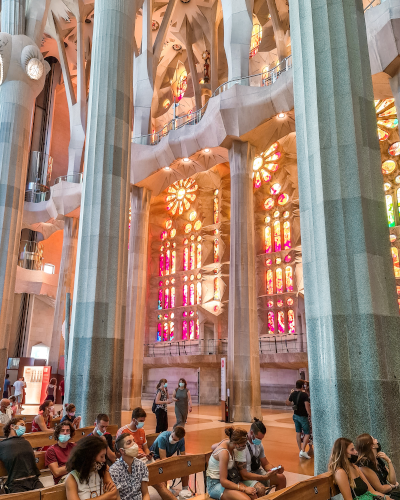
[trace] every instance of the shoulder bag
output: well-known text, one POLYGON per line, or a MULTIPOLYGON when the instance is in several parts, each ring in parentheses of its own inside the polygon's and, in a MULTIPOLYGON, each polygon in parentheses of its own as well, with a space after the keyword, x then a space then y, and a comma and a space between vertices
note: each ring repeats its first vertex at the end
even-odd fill
POLYGON ((261 462, 259 458, 260 457, 255 457, 252 451, 252 449, 249 443, 247 441, 247 447, 249 451, 251 458, 251 472, 254 472, 260 469, 261 467, 261 462))
POLYGON ((292 411, 297 411, 298 407, 299 399, 300 399, 301 391, 299 391, 297 398, 297 399, 296 403, 293 403, 292 409, 294 410, 292 411))

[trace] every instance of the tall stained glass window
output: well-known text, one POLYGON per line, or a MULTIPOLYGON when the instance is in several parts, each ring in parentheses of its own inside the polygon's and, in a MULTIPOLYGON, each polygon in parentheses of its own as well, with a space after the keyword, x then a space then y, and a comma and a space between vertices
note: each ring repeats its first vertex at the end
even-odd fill
POLYGON ((289 334, 295 334, 295 320, 294 311, 292 310, 288 310, 288 328, 289 334))
POLYGON ((158 309, 160 310, 162 309, 163 301, 163 293, 162 289, 159 289, 158 298, 158 309))
POLYGON ((397 197, 398 211, 399 217, 400 215, 400 187, 397 191, 397 197))
POLYGON ((274 292, 273 272, 271 269, 270 269, 269 269, 266 274, 267 286, 267 293, 268 295, 272 295, 274 292))
POLYGON ((183 287, 183 306, 187 306, 188 304, 188 286, 186 283, 183 287))
POLYGON ((163 276, 164 274, 164 255, 162 252, 159 257, 159 276, 163 276))
POLYGON ((292 292, 293 290, 293 273, 292 268, 291 266, 287 266, 285 270, 286 286, 286 292, 292 292))
POLYGON ((190 301, 189 303, 190 305, 194 305, 195 303, 195 287, 193 283, 190 284, 189 301, 190 301))
POLYGON ((393 261, 394 267, 395 278, 400 278, 400 272, 399 253, 397 247, 392 247, 394 246, 391 247, 393 261))
POLYGON ((284 312, 285 311, 282 310, 278 311, 278 333, 282 334, 285 333, 285 327, 284 312))
POLYGON ((199 323, 199 319, 197 317, 196 324, 196 339, 199 339, 200 327, 199 323))
POLYGON ((200 281, 198 281, 196 287, 196 302, 197 304, 201 304, 202 294, 202 285, 200 281))
POLYGON ((274 224, 274 246, 275 252, 278 252, 282 250, 281 239, 281 226, 280 221, 275 221, 274 224))
POLYGON ((166 321, 163 325, 163 339, 164 341, 168 341, 169 339, 169 329, 168 324, 166 321))
POLYGON ((217 196, 215 196, 214 199, 214 224, 218 224, 219 222, 219 200, 217 196))
POLYGON ((171 294, 170 296, 171 308, 174 308, 176 305, 176 294, 175 287, 171 287, 171 294))
POLYGON ((275 332, 275 325, 274 316, 274 312, 270 311, 269 313, 268 311, 268 333, 270 334, 274 334, 275 332))
POLYGON ((174 340, 174 322, 170 321, 172 322, 169 322, 169 340, 174 340))
POLYGON ((189 262, 189 251, 188 247, 184 247, 183 256, 183 270, 186 271, 187 271, 189 267, 188 268, 189 262))
POLYGON ((214 278, 214 300, 220 300, 220 293, 219 282, 218 278, 214 278))
POLYGON ((276 293, 279 294, 283 293, 283 273, 281 268, 277 268, 275 272, 276 289, 276 293))
POLYGON ((189 337, 192 341, 195 337, 195 327, 194 320, 190 320, 189 325, 189 337))
POLYGON ((169 275, 170 273, 170 250, 167 250, 165 256, 165 275, 169 275))
POLYGON ((216 239, 214 241, 214 263, 218 263, 219 261, 219 241, 220 240, 216 239))
POLYGON ((190 270, 194 269, 195 267, 195 245, 196 244, 192 243, 190 245, 190 264, 189 266, 190 270))
POLYGON ((188 338, 188 324, 186 320, 185 319, 182 323, 182 340, 187 340, 188 338))
POLYGON ((272 251, 272 233, 271 228, 272 227, 268 226, 266 227, 265 228, 265 252, 267 253, 271 253, 272 251))
POLYGON ((284 249, 290 249, 291 247, 291 238, 290 223, 289 221, 285 221, 283 225, 284 231, 284 249))
POLYGON ((171 274, 175 274, 176 272, 176 251, 172 251, 171 256, 171 274))
POLYGON ((393 204, 393 199, 391 195, 387 195, 385 196, 386 200, 386 204, 388 221, 389 227, 394 227, 395 225, 394 211, 393 204))
POLYGON ((164 309, 168 309, 169 307, 169 300, 170 296, 169 294, 169 290, 167 287, 164 292, 164 309))
POLYGON ((200 243, 198 243, 197 246, 197 261, 196 266, 197 268, 201 268, 202 262, 202 248, 200 243))
POLYGON ((157 326, 157 342, 163 341, 162 340, 162 325, 160 322, 157 326))

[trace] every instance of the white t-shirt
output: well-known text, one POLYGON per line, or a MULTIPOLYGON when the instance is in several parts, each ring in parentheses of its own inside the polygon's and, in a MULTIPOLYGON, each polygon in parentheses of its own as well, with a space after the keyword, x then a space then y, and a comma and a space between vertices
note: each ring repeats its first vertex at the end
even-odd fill
POLYGON ((245 450, 241 450, 239 451, 235 449, 234 451, 235 461, 238 462, 246 462, 248 471, 251 472, 251 456, 247 444, 250 446, 253 453, 253 456, 260 459, 265 458, 265 454, 264 449, 262 444, 258 445, 255 445, 247 441, 245 450))
POLYGON ((16 381, 13 385, 15 389, 15 394, 13 395, 17 396, 23 394, 23 389, 25 386, 25 382, 23 381, 16 381))

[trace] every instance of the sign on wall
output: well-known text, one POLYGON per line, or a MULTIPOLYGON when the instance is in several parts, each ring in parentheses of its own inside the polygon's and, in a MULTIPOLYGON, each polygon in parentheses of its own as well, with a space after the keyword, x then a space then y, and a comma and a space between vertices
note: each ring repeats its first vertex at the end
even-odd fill
POLYGON ((226 387, 226 358, 222 358, 221 361, 221 401, 225 401, 227 400, 226 387))

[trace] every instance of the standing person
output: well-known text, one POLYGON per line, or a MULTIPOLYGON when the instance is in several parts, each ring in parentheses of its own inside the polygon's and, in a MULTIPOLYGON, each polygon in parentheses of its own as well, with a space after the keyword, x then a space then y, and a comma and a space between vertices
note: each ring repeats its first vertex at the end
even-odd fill
POLYGON ((92 436, 88 436, 80 440, 73 449, 68 460, 66 467, 69 473, 66 480, 66 492, 67 500, 87 500, 93 498, 100 500, 117 500, 118 496, 118 492, 115 485, 112 481, 106 465, 106 451, 107 445, 100 437, 92 436))
POLYGON ((18 405, 17 405, 15 396, 10 396, 9 401, 10 401, 10 405, 12 414, 12 418, 15 418, 16 415, 18 410, 18 405))
POLYGON ((9 379, 9 374, 6 374, 3 390, 3 398, 8 399, 10 395, 10 389, 11 383, 9 379))
POLYGON ((14 390, 14 395, 16 398, 18 405, 19 411, 22 405, 23 396, 23 392, 25 387, 25 382, 23 381, 23 377, 21 377, 13 384, 14 390))
POLYGON ((351 500, 361 496, 369 492, 378 497, 383 499, 383 494, 380 494, 373 489, 363 473, 355 464, 358 460, 358 456, 353 443, 349 439, 343 438, 339 438, 334 443, 330 459, 328 465, 328 470, 333 473, 334 481, 337 485, 344 500, 351 500))
POLYGON ((56 386, 57 382, 56 378, 52 378, 46 389, 46 400, 49 400, 55 402, 56 392, 57 387, 56 386))
POLYGON ((52 433, 54 429, 50 429, 50 425, 54 411, 54 402, 47 400, 42 403, 39 407, 39 412, 37 416, 33 418, 31 432, 47 432, 52 433))
POLYGON ((148 469, 141 461, 136 458, 138 454, 139 449, 132 436, 127 433, 123 433, 117 439, 115 445, 117 450, 121 456, 110 468, 110 475, 120 495, 120 500, 150 500, 148 489, 149 474, 148 469))
POLYGON ((56 425, 54 432, 54 438, 57 443, 47 448, 45 455, 45 466, 50 469, 54 479, 54 483, 57 484, 67 475, 66 463, 67 463, 71 452, 75 445, 69 440, 75 435, 75 430, 71 423, 67 421, 64 422, 56 425))
POLYGON ((9 423, 10 421, 12 416, 12 412, 9 399, 2 399, 0 402, 0 424, 4 425, 9 423))
POLYGON ((20 410, 22 411, 24 409, 23 406, 25 403, 26 393, 26 389, 27 385, 25 381, 24 377, 22 377, 22 381, 24 384, 22 396, 22 401, 20 410))
POLYGON ((68 421, 72 424, 75 429, 79 428, 79 427, 81 420, 81 416, 76 417, 76 408, 74 404, 69 404, 65 406, 65 415, 62 417, 61 422, 68 421))
POLYGON ((4 434, 6 438, 0 442, 0 459, 7 471, 7 478, 6 487, 9 493, 21 493, 43 488, 43 484, 39 481, 40 472, 37 467, 34 452, 29 442, 22 437, 26 431, 25 422, 20 418, 13 418, 4 428, 4 434))
POLYGON ((178 387, 174 390, 173 394, 172 399, 175 403, 175 414, 177 420, 173 428, 175 428, 179 426, 184 427, 186 423, 189 412, 192 412, 192 401, 190 392, 187 388, 187 383, 184 378, 179 379, 178 387))
POLYGON ((157 386, 157 390, 155 399, 156 411, 155 410, 157 424, 155 433, 160 433, 168 430, 168 422, 167 405, 173 403, 169 399, 166 379, 161 379, 157 386))
POLYGON ((309 459, 311 458, 305 450, 310 438, 310 431, 308 418, 311 414, 310 404, 308 396, 304 390, 304 380, 298 380, 296 383, 296 390, 291 393, 288 400, 286 402, 287 405, 293 405, 294 414, 293 415, 293 420, 295 424, 296 434, 296 438, 299 450, 300 450, 299 457, 309 459), (304 430, 304 439, 302 443, 301 439, 301 434, 304 430))
MULTIPOLYGON (((308 453, 313 452, 313 437, 312 426, 311 415, 308 415, 309 426, 310 432, 309 443, 308 441, 309 448, 308 453)), ((304 386, 304 390, 306 394, 307 394, 310 402, 310 407, 311 409, 311 405, 310 390, 309 381, 305 381, 304 386)), ((305 436, 304 432, 302 432, 301 437, 301 441, 303 441, 305 436)))
POLYGON ((137 458, 144 461, 145 463, 153 461, 147 443, 145 432, 143 428, 147 414, 143 408, 137 406, 132 412, 131 419, 131 423, 128 424, 120 428, 117 432, 116 436, 117 438, 121 435, 126 433, 130 434, 133 438, 139 449, 137 458))
POLYGON ((65 386, 64 385, 64 378, 63 378, 60 383, 59 388, 61 397, 62 405, 64 405, 65 386))
POLYGON ((98 414, 94 423, 94 431, 88 436, 97 436, 102 438, 107 444, 107 453, 106 451, 107 465, 109 466, 115 462, 116 458, 113 443, 113 439, 111 434, 106 431, 109 425, 109 418, 107 414, 98 414))

